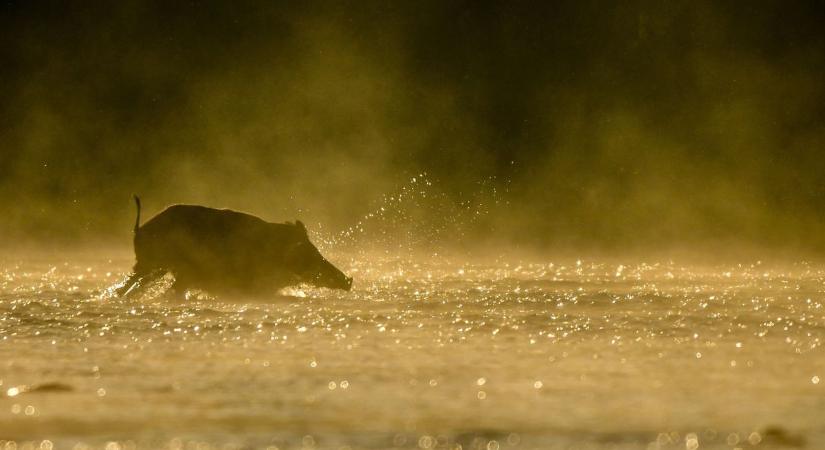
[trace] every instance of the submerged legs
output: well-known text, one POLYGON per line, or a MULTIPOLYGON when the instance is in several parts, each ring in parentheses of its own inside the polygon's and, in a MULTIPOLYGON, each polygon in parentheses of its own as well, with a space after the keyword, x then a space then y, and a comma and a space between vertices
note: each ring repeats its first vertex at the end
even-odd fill
POLYGON ((121 287, 116 290, 115 294, 119 297, 124 297, 134 292, 136 292, 141 288, 164 275, 165 271, 158 269, 146 272, 142 271, 136 267, 135 270, 128 278, 121 287))
POLYGON ((176 273, 175 276, 175 280, 172 285, 172 289, 174 292, 175 297, 179 300, 185 300, 187 290, 190 286, 190 284, 187 280, 184 275, 176 273))

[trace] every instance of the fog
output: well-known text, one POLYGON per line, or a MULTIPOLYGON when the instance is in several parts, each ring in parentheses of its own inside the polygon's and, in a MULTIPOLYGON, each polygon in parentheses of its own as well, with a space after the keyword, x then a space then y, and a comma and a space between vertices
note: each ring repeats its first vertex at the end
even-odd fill
POLYGON ((570 250, 611 253, 701 249, 749 248, 812 255, 825 251, 823 233, 825 120, 825 7, 811 2, 617 2, 485 3, 471 2, 117 2, 101 4, 11 2, 0 5, 0 199, 2 244, 86 245, 96 243, 129 246, 134 218, 133 192, 143 198, 145 218, 172 203, 194 203, 247 211, 272 221, 302 219, 321 243, 383 248, 466 249, 480 248, 530 252, 570 250))
POLYGON ((825 2, 596 0, 510 1, 455 0, 235 1, 118 0, 106 2, 3 0, 0 11, 0 449, 327 449, 542 448, 638 449, 825 448, 822 347, 825 340, 825 2), (246 216, 191 207, 177 207, 147 225, 151 217, 178 202, 239 210, 285 225, 271 226, 246 216), (141 197, 143 226, 134 237, 135 194, 141 197))

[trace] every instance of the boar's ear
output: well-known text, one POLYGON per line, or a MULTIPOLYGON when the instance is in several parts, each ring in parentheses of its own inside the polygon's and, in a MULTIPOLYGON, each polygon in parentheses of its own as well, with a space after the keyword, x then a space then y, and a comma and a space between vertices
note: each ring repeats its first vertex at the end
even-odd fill
POLYGON ((307 231, 305 226, 300 220, 296 220, 295 222, 295 226, 305 234, 307 234, 307 231))

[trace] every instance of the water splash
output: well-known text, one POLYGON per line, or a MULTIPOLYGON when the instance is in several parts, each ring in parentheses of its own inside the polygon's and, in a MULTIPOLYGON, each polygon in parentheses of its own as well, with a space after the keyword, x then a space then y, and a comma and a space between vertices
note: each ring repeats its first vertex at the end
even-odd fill
MULTIPOLYGON (((472 233, 474 227, 490 215, 495 207, 504 203, 496 178, 491 176, 476 183, 476 189, 456 195, 448 193, 442 186, 447 186, 423 172, 412 177, 393 193, 382 195, 373 209, 364 215, 351 226, 334 234, 318 233, 313 237, 322 248, 355 249, 364 253, 367 248, 378 249, 384 252, 407 251, 425 246, 455 245, 460 243, 472 233)), ((510 183, 503 183, 506 190, 510 183)))

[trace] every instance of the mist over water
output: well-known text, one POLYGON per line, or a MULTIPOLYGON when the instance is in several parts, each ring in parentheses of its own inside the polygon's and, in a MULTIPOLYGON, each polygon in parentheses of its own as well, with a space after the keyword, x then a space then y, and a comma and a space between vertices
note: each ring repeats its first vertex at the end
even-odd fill
MULTIPOLYGON (((0 449, 487 449, 666 449, 825 448, 822 346, 825 335, 825 221, 825 89, 825 10, 819 2, 542 2, 178 2, 130 0, 105 4, 6 1, 0 7, 0 402, 0 449), (142 197, 142 224, 172 204, 195 204, 247 212, 270 222, 302 221, 321 254, 355 281, 350 292, 300 284, 256 295, 209 292, 196 286, 177 292, 171 272, 121 297, 115 295, 133 269, 134 193, 142 197)), ((265 266, 265 252, 242 255, 265 266)))
MULTIPOLYGON (((181 3, 128 1, 95 7, 50 3, 8 2, 2 6, 2 104, 0 108, 0 204, 5 212, 0 231, 17 241, 128 244, 132 218, 131 193, 142 195, 149 215, 173 203, 195 203, 248 211, 272 221, 300 219, 333 234, 350 228, 419 173, 426 172, 440 196, 458 208, 486 182, 502 201, 484 199, 490 214, 474 231, 474 239, 527 250, 584 249, 613 252, 726 246, 816 253, 822 250, 823 88, 825 41, 821 32, 822 5, 765 1, 742 5, 726 2, 629 3, 555 2, 551 5, 450 2, 381 3, 351 2, 181 3)), ((440 220, 440 209, 423 204, 414 219, 440 220)))

